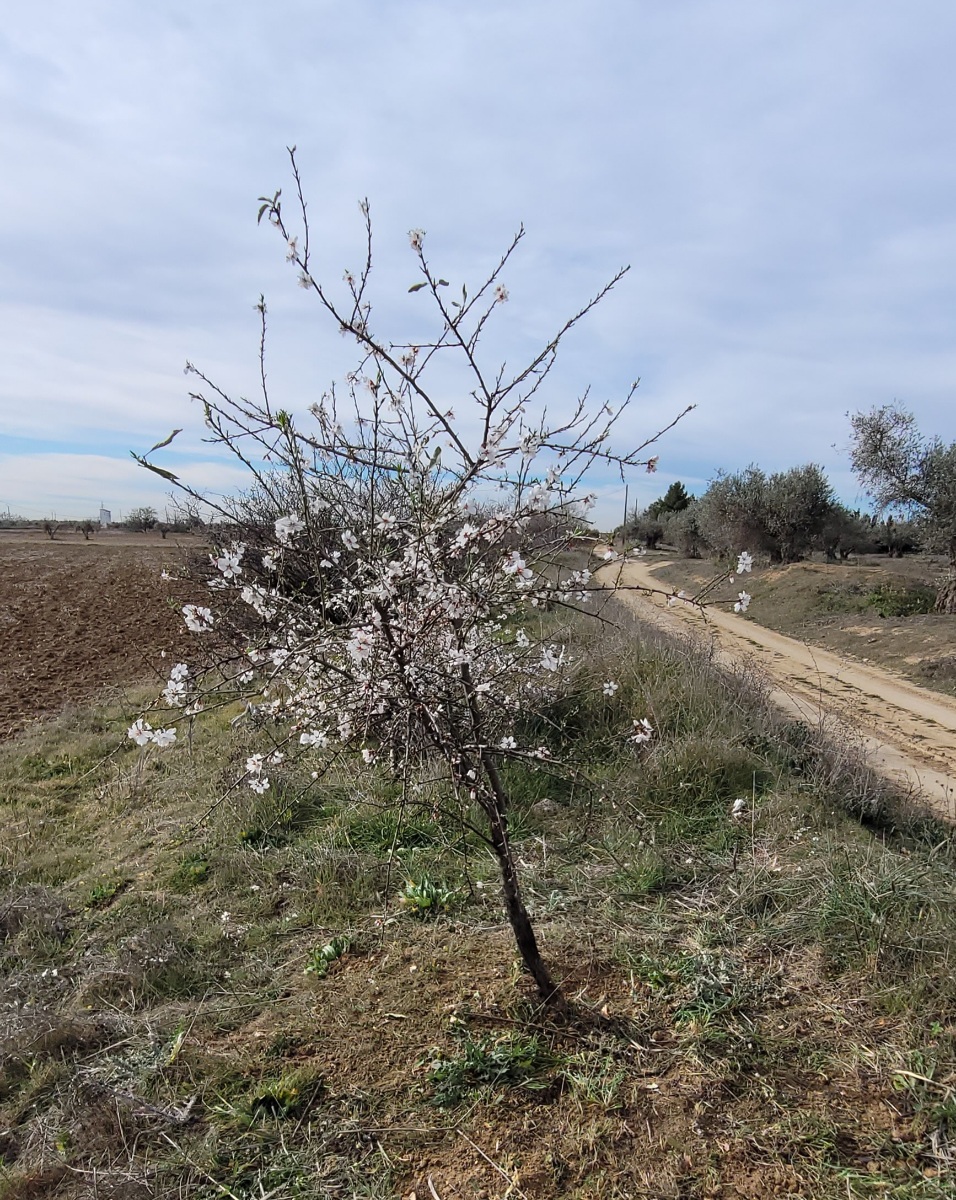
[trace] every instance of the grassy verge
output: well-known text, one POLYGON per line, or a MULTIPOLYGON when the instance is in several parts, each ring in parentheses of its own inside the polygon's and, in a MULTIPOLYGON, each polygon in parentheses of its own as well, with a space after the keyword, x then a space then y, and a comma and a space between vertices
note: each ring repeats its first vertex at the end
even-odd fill
POLYGON ((559 1023, 535 1006, 498 906, 493 863, 469 829, 445 814, 441 787, 428 785, 404 812, 387 777, 346 764, 314 785, 291 771, 266 797, 228 792, 250 748, 224 711, 185 744, 144 758, 123 736, 135 709, 119 705, 75 712, 0 750, 0 1197, 149 1197, 442 1197, 893 1197, 899 1200, 948 1196, 956 1125, 955 853, 948 830, 895 812, 893 799, 846 748, 829 746, 819 731, 786 724, 766 702, 759 679, 718 673, 704 653, 629 625, 573 633, 578 679, 531 735, 579 770, 570 784, 541 766, 514 766, 509 777, 522 870, 544 949, 576 1007, 573 1019, 559 1023), (629 746, 621 732, 646 715, 658 734, 648 747, 629 746))

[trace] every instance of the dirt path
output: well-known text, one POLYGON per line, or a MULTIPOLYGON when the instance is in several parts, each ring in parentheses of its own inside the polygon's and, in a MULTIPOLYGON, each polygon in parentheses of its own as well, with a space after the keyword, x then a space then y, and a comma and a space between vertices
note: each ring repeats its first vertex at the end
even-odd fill
MULTIPOLYGON (((835 718, 862 733, 873 766, 924 796, 937 811, 956 821, 956 703, 876 668, 850 661, 830 652, 792 639, 725 610, 708 609, 704 617, 694 607, 681 603, 669 608, 664 597, 623 590, 620 597, 637 612, 672 630, 690 627, 715 639, 724 661, 752 660, 772 679, 774 700, 801 720, 817 722, 824 717, 835 718)), ((668 589, 653 573, 670 563, 629 560, 626 564, 606 567, 601 573, 618 575, 623 585, 668 589)))

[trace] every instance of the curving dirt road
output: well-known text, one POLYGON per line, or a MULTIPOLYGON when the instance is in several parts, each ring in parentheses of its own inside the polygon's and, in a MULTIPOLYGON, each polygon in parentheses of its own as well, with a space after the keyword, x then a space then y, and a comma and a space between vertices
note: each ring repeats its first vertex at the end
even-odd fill
MULTIPOLYGON (((926 799, 936 811, 956 821, 956 702, 912 684, 881 669, 849 661, 829 651, 809 646, 722 609, 708 609, 705 614, 685 603, 668 606, 665 597, 625 589, 618 594, 635 611, 672 631, 690 627, 715 639, 721 657, 726 661, 753 660, 773 682, 773 699, 787 711, 809 723, 833 718, 861 732, 871 765, 926 799)), ((669 591, 653 574, 670 563, 632 560, 602 568, 602 574, 612 576, 627 588, 647 587, 669 591)))

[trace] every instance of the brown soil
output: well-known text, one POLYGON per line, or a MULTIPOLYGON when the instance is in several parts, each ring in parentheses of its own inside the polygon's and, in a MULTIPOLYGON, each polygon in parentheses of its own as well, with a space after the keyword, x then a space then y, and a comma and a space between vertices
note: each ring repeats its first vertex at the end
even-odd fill
POLYGON ((159 579, 163 566, 177 571, 186 551, 175 543, 153 535, 99 534, 87 543, 80 536, 59 534, 53 542, 41 534, 0 531, 0 637, 5 651, 0 660, 0 739, 22 729, 34 718, 59 711, 69 704, 86 700, 106 687, 145 680, 160 668, 162 651, 173 653, 186 641, 180 612, 183 585, 159 579))
MULTIPOLYGON (((873 765, 915 792, 919 792, 942 814, 956 819, 956 702, 913 684, 863 660, 852 661, 843 656, 784 635, 731 612, 709 607, 703 615, 695 606, 681 603, 668 608, 663 596, 648 597, 637 591, 624 591, 623 596, 632 607, 673 629, 693 627, 713 638, 726 661, 752 660, 773 680, 775 700, 799 718, 813 722, 834 718, 861 732, 873 765)), ((619 581, 626 586, 662 589, 658 573, 672 565, 666 561, 630 561, 620 569, 619 581)))

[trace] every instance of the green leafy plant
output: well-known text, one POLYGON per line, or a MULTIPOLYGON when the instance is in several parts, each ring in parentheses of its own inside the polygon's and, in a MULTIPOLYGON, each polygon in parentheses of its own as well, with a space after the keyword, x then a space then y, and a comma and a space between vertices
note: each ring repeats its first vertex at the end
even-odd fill
POLYGON ((179 893, 208 882, 210 863, 206 853, 199 851, 193 851, 184 855, 170 880, 171 887, 179 893))
POLYGON ((108 906, 116 896, 129 882, 125 877, 116 880, 102 881, 92 886, 87 894, 84 907, 88 909, 99 908, 108 906))
POLYGON ((490 1035, 474 1038, 466 1031, 461 1035, 458 1055, 450 1058, 436 1058, 430 1063, 428 1078, 434 1089, 434 1102, 441 1106, 456 1104, 472 1096, 477 1087, 496 1088, 502 1087, 541 1091, 552 1082, 546 1071, 555 1064, 555 1058, 546 1048, 537 1034, 514 1033, 495 1038, 490 1035))
POLYGON ((325 1090, 325 1079, 313 1069, 306 1068, 271 1079, 263 1080, 249 1092, 217 1107, 214 1112, 223 1124, 245 1129, 262 1122, 288 1120, 300 1117, 316 1104, 325 1090))
POLYGON ((449 909, 456 893, 424 876, 417 880, 408 880, 399 897, 399 902, 412 915, 420 919, 431 918, 449 909))
POLYGON ((867 606, 877 612, 880 617, 889 618, 928 614, 933 612, 936 595, 933 589, 925 586, 896 587, 885 583, 869 592, 866 600, 867 606))
POLYGON ((305 970, 305 974, 310 974, 323 979, 328 973, 331 964, 345 955, 351 947, 351 940, 345 936, 333 937, 326 945, 311 951, 305 970))

